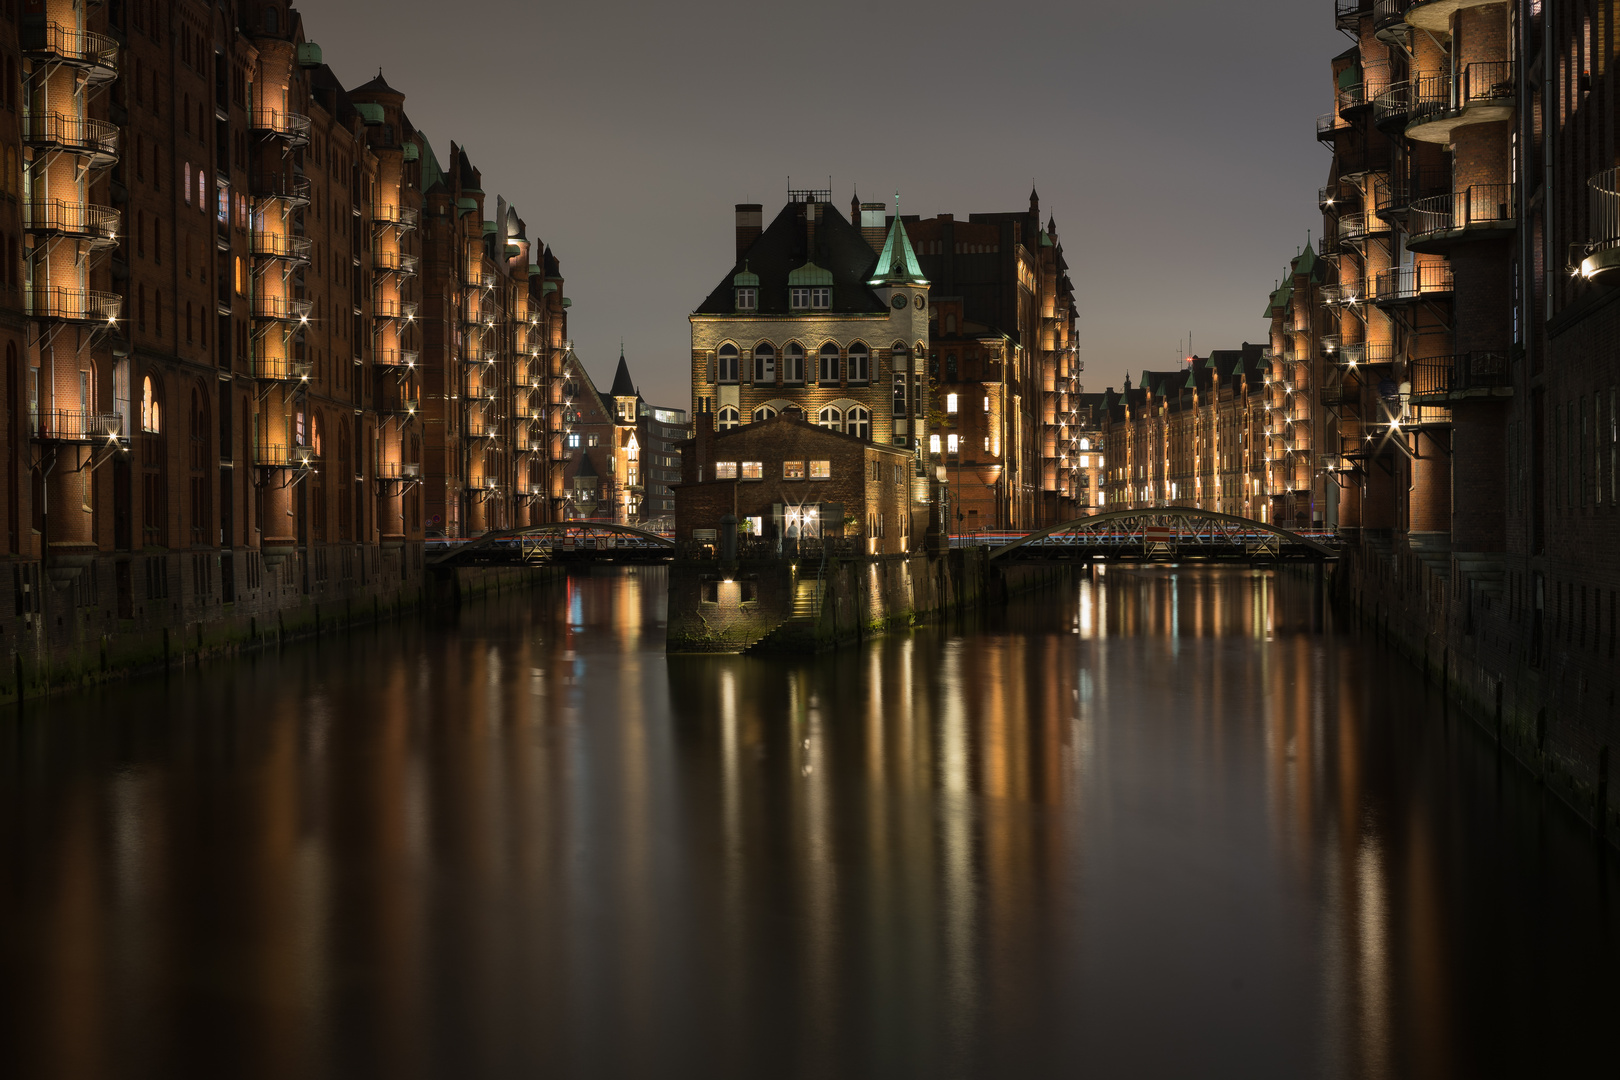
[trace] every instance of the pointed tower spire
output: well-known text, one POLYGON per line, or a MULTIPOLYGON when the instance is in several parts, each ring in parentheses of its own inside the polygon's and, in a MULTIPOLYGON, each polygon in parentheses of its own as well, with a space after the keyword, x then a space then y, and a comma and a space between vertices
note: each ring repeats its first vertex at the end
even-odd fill
POLYGON ((905 229, 900 215, 899 192, 895 194, 895 214, 869 284, 873 285, 894 284, 928 284, 905 229))

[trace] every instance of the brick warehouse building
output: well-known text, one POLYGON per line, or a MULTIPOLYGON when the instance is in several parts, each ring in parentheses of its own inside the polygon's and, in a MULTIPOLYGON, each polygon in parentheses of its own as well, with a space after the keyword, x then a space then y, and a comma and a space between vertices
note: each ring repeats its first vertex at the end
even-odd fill
POLYGON ((565 358, 563 395, 566 405, 564 456, 564 518, 615 522, 669 534, 674 529, 675 499, 672 487, 681 480, 679 444, 688 438, 686 410, 651 407, 640 394, 622 351, 609 392, 602 393, 571 349, 565 358))
MULTIPOLYGON (((1451 686, 1555 791, 1593 820, 1619 825, 1608 793, 1611 749, 1619 736, 1620 606, 1620 332, 1620 200, 1614 126, 1620 9, 1602 0, 1333 0, 1334 21, 1353 43, 1327 66, 1323 89, 1334 108, 1316 122, 1317 137, 1334 155, 1317 201, 1325 217, 1319 255, 1307 245, 1266 305, 1272 333, 1264 371, 1269 506, 1275 523, 1336 528, 1347 545, 1339 585, 1362 613, 1451 686)), ((1165 458, 1170 428, 1161 424, 1139 451, 1165 458)), ((1109 443, 1110 476, 1122 450, 1109 443)))
POLYGON ((887 444, 911 448, 917 460, 913 497, 920 504, 932 497, 930 476, 936 463, 947 468, 947 488, 963 515, 956 528, 1006 528, 1058 522, 1076 515, 1078 387, 1073 294, 1054 223, 1042 229, 1035 195, 1026 212, 924 220, 887 214, 883 203, 852 203, 852 221, 844 219, 825 192, 795 192, 767 229, 759 204, 738 205, 734 265, 692 317, 693 419, 723 430, 797 408, 813 423, 887 444))
POLYGON ((16 649, 20 664, 82 652, 86 642, 159 626, 192 627, 231 617, 260 627, 269 613, 415 589, 424 524, 461 529, 544 520, 562 511, 561 366, 567 327, 559 266, 502 202, 488 223, 476 175, 455 146, 451 181, 403 110, 403 96, 380 78, 347 92, 324 64, 297 11, 279 3, 48 3, 0 6, 0 45, 18 58, 17 79, 0 115, 9 197, 0 201, 0 332, 6 347, 4 511, 16 649))

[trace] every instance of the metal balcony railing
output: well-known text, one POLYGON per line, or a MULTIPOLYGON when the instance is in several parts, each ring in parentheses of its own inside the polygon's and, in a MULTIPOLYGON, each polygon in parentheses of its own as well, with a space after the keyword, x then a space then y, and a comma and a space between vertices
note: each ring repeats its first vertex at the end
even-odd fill
POLYGON ((1367 233, 1367 215, 1363 210, 1340 214, 1338 225, 1338 235, 1341 243, 1352 243, 1365 237, 1367 233))
POLYGON ((497 389, 493 387, 475 385, 467 388, 463 396, 468 400, 483 403, 494 400, 497 395, 497 389))
POLYGON ((1593 257, 1620 247, 1620 168, 1612 168, 1598 173, 1588 180, 1590 214, 1588 228, 1588 239, 1584 253, 1586 258, 1581 265, 1582 272, 1589 276, 1600 268, 1605 269, 1614 262, 1611 258, 1593 257))
POLYGON ((252 253, 258 257, 297 262, 310 262, 312 250, 312 239, 307 237, 265 232, 254 232, 252 236, 252 253))
POLYGON ((268 133, 276 137, 286 139, 291 146, 302 146, 309 142, 313 123, 308 116, 287 110, 257 109, 250 114, 250 128, 255 131, 268 133))
POLYGON ((415 367, 418 361, 420 353, 416 350, 392 349, 373 351, 373 363, 382 366, 405 367, 415 367))
POLYGON ((53 21, 42 25, 24 26, 21 34, 23 51, 31 57, 57 60, 82 68, 85 72, 87 83, 98 84, 116 79, 118 72, 118 42, 108 35, 74 29, 53 21))
POLYGON ((1335 212, 1334 208, 1339 205, 1337 186, 1319 188, 1318 199, 1319 208, 1326 212, 1335 212))
POLYGON ((1438 297, 1453 292, 1453 278, 1450 266, 1446 264, 1417 264, 1407 267, 1394 268, 1378 273, 1375 300, 1381 304, 1419 299, 1428 294, 1438 297))
POLYGON ((285 321, 307 322, 313 311, 313 300, 299 298, 261 295, 254 296, 253 305, 253 314, 255 318, 285 321))
POLYGON ((41 410, 31 414, 31 434, 35 440, 48 442, 99 443, 123 437, 123 419, 120 414, 78 410, 41 410))
POLYGON ((1337 359, 1340 364, 1352 367, 1364 362, 1367 346, 1363 343, 1342 344, 1337 354, 1337 359))
POLYGON ((1336 138, 1340 122, 1336 112, 1319 115, 1316 121, 1316 136, 1319 141, 1328 142, 1336 138))
POLYGON ((260 467, 310 469, 320 462, 320 456, 312 446, 259 443, 254 446, 254 463, 260 467))
POLYGON ((421 463, 393 462, 378 462, 375 466, 375 475, 379 480, 400 481, 410 481, 420 479, 421 475, 421 463))
POLYGON ((297 206, 308 205, 311 195, 311 182, 307 177, 277 173, 255 174, 250 181, 250 190, 254 198, 262 201, 277 200, 297 206))
POLYGON ((419 213, 417 209, 409 207, 385 205, 373 206, 373 222, 393 226, 408 230, 415 229, 418 223, 419 213))
POLYGON ((1443 167, 1412 168, 1406 175, 1397 175, 1378 191, 1376 211, 1381 218, 1405 211, 1413 201, 1447 193, 1451 187, 1451 173, 1449 168, 1443 167))
POLYGON ((1411 83, 1403 80, 1387 85, 1374 101, 1373 122, 1379 128, 1404 126, 1411 113, 1413 89, 1411 83))
POLYGON ((1513 102, 1515 86, 1515 66, 1513 61, 1494 61, 1470 64, 1455 78, 1451 73, 1423 77, 1415 81, 1408 126, 1461 114, 1472 106, 1492 103, 1501 104, 1513 102))
POLYGON ((411 396, 395 392, 382 394, 379 410, 383 414, 398 416, 414 416, 420 406, 420 396, 411 396))
POLYGON ((67 200, 32 200, 26 204, 26 229, 38 233, 58 233, 84 238, 99 246, 116 244, 121 228, 121 213, 114 208, 67 200))
POLYGON ((1366 84, 1358 82, 1353 85, 1338 89, 1336 93, 1336 110, 1340 117, 1349 120, 1352 113, 1356 110, 1369 104, 1366 84))
POLYGON ((117 294, 70 287, 35 286, 28 291, 29 315, 35 318, 91 323, 114 323, 121 317, 123 298, 117 294))
POLYGON ((298 360, 285 356, 274 356, 254 355, 252 363, 253 377, 270 381, 299 382, 307 382, 313 374, 313 366, 311 362, 298 360))
POLYGON ((1413 360, 1409 367, 1413 397, 1466 392, 1472 390, 1511 387, 1511 369, 1507 352, 1475 351, 1467 353, 1413 360))
POLYGON ((417 256, 397 252, 375 251, 373 255, 373 267, 380 272, 390 272, 413 277, 418 272, 419 260, 417 256))
POLYGON ((1373 14, 1374 26, 1380 30, 1403 22, 1406 10, 1411 5, 1411 0, 1375 0, 1373 7, 1373 14))
POLYGON ((1337 29, 1351 34, 1358 29, 1360 17, 1371 10, 1370 0, 1335 0, 1335 25, 1337 29))
POLYGON ((1476 229, 1500 229, 1512 227, 1515 221, 1515 189, 1513 184, 1473 185, 1462 191, 1419 200, 1411 204, 1409 224, 1411 241, 1418 241, 1444 234, 1476 229))
POLYGON ((382 299, 373 301, 373 317, 381 319, 414 319, 417 313, 418 307, 416 302, 382 299))
POLYGON ((1335 333, 1321 335, 1320 340, 1321 349, 1328 355, 1335 354, 1342 345, 1342 335, 1335 333))
POLYGON ((1395 347, 1391 344, 1368 344, 1365 348, 1364 364, 1370 365, 1391 364, 1395 358, 1395 347))
POLYGON ((56 113, 25 113, 23 117, 23 140, 30 146, 59 148, 88 156, 96 166, 111 165, 118 157, 119 130, 115 125, 99 120, 78 118, 56 113))

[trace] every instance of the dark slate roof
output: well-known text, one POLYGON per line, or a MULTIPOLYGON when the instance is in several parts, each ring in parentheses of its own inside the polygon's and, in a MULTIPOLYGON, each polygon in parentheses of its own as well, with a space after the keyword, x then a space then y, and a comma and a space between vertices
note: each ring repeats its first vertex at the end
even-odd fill
POLYGON ((830 313, 884 313, 887 308, 867 284, 878 258, 859 230, 850 224, 831 203, 820 204, 814 252, 808 249, 805 215, 809 203, 788 203, 736 264, 726 273, 695 314, 734 315, 733 277, 746 267, 760 278, 757 315, 789 315, 788 274, 810 262, 831 272, 833 281, 830 313))
POLYGON ((380 68, 378 75, 373 79, 353 89, 351 93, 369 93, 402 94, 385 82, 382 72, 380 68))
POLYGON ((581 451, 581 462, 579 467, 574 474, 578 477, 593 478, 599 476, 592 463, 588 451, 581 451))
POLYGON ((615 375, 609 395, 614 398, 623 397, 634 397, 639 394, 630 373, 621 347, 621 354, 615 375))

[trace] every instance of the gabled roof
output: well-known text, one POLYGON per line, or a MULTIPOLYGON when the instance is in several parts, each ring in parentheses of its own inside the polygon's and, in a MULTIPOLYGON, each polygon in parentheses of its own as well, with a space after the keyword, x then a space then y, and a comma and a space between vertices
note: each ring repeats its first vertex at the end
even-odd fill
POLYGON ((898 198, 896 212, 869 283, 873 285, 902 284, 928 284, 898 212, 898 198))
POLYGON ((758 278, 757 315, 790 315, 789 276, 809 262, 832 276, 831 314, 879 314, 888 309, 867 284, 874 261, 871 247, 858 229, 851 225, 831 203, 787 203, 784 208, 723 277, 694 313, 701 315, 728 315, 736 313, 734 291, 737 275, 746 274, 758 278), (806 213, 815 206, 814 251, 810 250, 806 213))
POLYGON ((588 452, 581 451, 581 462, 579 467, 575 473, 576 477, 596 478, 598 474, 592 463, 588 452))
POLYGON ((388 94, 401 95, 402 92, 396 90, 386 83, 380 67, 378 75, 371 80, 355 88, 351 93, 360 94, 358 93, 374 94, 383 93, 388 94))

